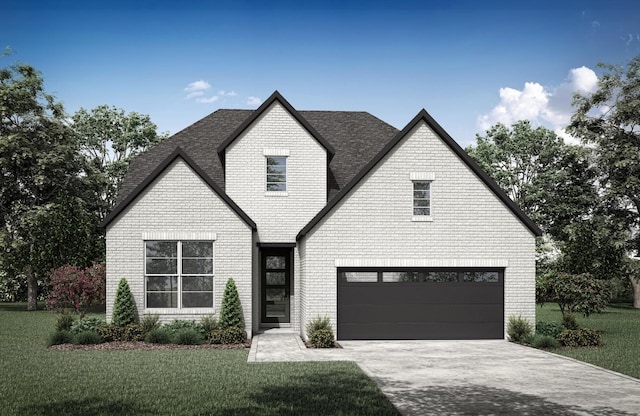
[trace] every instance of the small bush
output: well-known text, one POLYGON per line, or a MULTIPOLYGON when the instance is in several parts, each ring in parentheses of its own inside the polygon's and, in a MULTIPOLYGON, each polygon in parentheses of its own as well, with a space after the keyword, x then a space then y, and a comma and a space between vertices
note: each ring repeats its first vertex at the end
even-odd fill
POLYGON ((99 344, 103 341, 97 331, 93 330, 87 330, 77 333, 73 338, 74 344, 83 345, 99 344))
POLYGON ((63 344, 72 343, 72 337, 69 331, 65 330, 58 330, 51 335, 48 340, 47 345, 48 346, 58 345, 63 344))
POLYGON ((212 331, 217 329, 218 327, 218 323, 217 319, 213 316, 211 315, 201 317, 200 324, 206 334, 210 334, 212 331))
POLYGON ((184 345, 198 345, 203 343, 203 337, 201 333, 195 329, 191 328, 184 328, 179 330, 174 334, 174 338, 173 340, 175 344, 184 345))
POLYGON ((310 335, 309 339, 311 344, 316 348, 334 348, 334 337, 333 333, 330 329, 324 328, 323 329, 319 329, 315 331, 310 335))
POLYGON ((509 339, 513 342, 522 343, 532 336, 533 330, 531 323, 526 319, 520 316, 516 317, 510 315, 507 327, 507 332, 509 339))
POLYGON ((246 334, 244 330, 236 327, 229 327, 231 328, 219 329, 213 330, 210 335, 209 342, 212 344, 238 344, 246 342, 246 334))
POLYGON ((140 326, 143 333, 146 334, 152 330, 160 328, 161 324, 159 320, 159 314, 145 314, 140 321, 140 326))
POLYGON ((219 328, 224 329, 232 327, 236 327, 244 330, 244 322, 241 304, 236 286, 234 281, 231 277, 227 282, 223 295, 220 312, 219 323, 218 321, 219 328))
POLYGON ((575 330, 579 329, 579 325, 574 315, 570 314, 565 314, 567 315, 563 315, 562 322, 562 326, 566 329, 571 330, 575 330))
POLYGON ((123 341, 124 339, 124 328, 118 326, 114 324, 104 324, 97 329, 98 333, 104 342, 123 341))
POLYGON ((124 328, 122 340, 132 342, 142 341, 144 338, 144 333, 142 327, 138 324, 133 323, 128 325, 124 328))
POLYGON ((552 338, 557 339, 560 334, 564 328, 560 323, 556 322, 538 321, 536 324, 536 334, 548 336, 554 337, 552 338))
POLYGON ((118 326, 123 327, 136 322, 136 310, 133 297, 126 279, 122 278, 119 283, 117 290, 112 317, 112 323, 118 326))
POLYGON ((57 331, 69 331, 74 323, 75 319, 74 315, 66 311, 65 311, 57 315, 56 320, 55 327, 57 331))
POLYGON ((200 324, 192 320, 175 320, 170 323, 166 324, 162 327, 166 330, 172 340, 175 341, 175 335, 180 331, 184 329, 192 329, 200 333, 203 338, 206 336, 204 330, 200 324))
POLYGON ((322 317, 318 316, 312 320, 307 323, 305 327, 306 333, 308 337, 312 337, 310 335, 318 330, 327 329, 331 330, 331 325, 329 316, 322 317))
POLYGON ((561 345, 568 347, 592 347, 599 346, 601 342, 600 334, 592 329, 583 328, 583 329, 570 330, 568 329, 564 330, 560 335, 558 339, 561 345))
POLYGON ((167 331, 163 328, 157 328, 149 331, 144 337, 144 341, 151 343, 158 344, 166 344, 171 343, 171 339, 167 331))
POLYGON ((78 334, 82 332, 91 331, 97 332, 100 327, 106 325, 105 321, 96 317, 87 317, 89 318, 84 318, 74 322, 71 327, 70 331, 73 335, 78 334))
POLYGON ((534 347, 539 349, 543 349, 558 348, 559 344, 556 338, 550 335, 536 334, 529 343, 534 347))

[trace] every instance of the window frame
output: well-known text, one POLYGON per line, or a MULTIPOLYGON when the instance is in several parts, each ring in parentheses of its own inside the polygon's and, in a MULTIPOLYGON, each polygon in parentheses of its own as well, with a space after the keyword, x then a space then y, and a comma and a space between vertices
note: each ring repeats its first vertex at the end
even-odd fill
POLYGON ((412 219, 418 221, 431 219, 432 215, 432 206, 431 202, 432 198, 432 180, 418 179, 412 179, 412 219), (424 197, 420 198, 416 197, 416 192, 428 192, 428 198, 424 197), (428 187, 428 189, 416 189, 416 185, 425 183, 428 187), (427 201, 427 206, 416 205, 416 201, 427 201), (427 209, 427 213, 416 213, 416 210, 422 210, 427 209))
POLYGON ((265 192, 272 193, 286 193, 288 190, 287 181, 288 155, 265 155, 265 192), (269 159, 280 159, 284 160, 284 173, 269 173, 269 159), (274 176, 283 176, 285 180, 281 181, 270 181, 270 175, 273 179, 274 176), (269 189, 269 185, 276 185, 278 186, 283 185, 283 189, 269 189))
MULTIPOLYGON (((183 310, 213 310, 215 303, 215 240, 185 239, 145 239, 143 242, 143 267, 144 289, 144 308, 155 311, 162 310, 180 311, 183 310), (176 244, 176 273, 147 273, 147 242, 171 242, 176 244), (148 287, 148 277, 165 276, 176 277, 177 281, 175 293, 177 297, 176 306, 162 306, 156 307, 148 305, 148 294, 153 292, 149 292, 148 287), (211 246, 211 257, 198 257, 188 256, 187 259, 211 259, 211 273, 184 273, 183 268, 183 243, 195 243, 209 243, 211 246), (203 291, 183 290, 183 277, 201 277, 211 277, 211 291, 203 291), (207 306, 184 306, 183 293, 211 293, 211 304, 207 306)), ((154 291, 157 293, 174 293, 174 291, 154 291)))
POLYGON ((369 285, 373 284, 396 285, 423 285, 427 284, 436 285, 468 285, 475 284, 484 286, 493 285, 502 285, 504 282, 505 267, 338 267, 336 272, 341 285, 369 285), (377 273, 377 281, 347 281, 345 274, 356 272, 377 273), (384 273, 418 273, 418 280, 396 281, 384 280, 384 273), (464 275, 470 273, 497 273, 497 281, 477 280, 465 280, 464 275), (457 280, 453 281, 439 281, 427 279, 428 273, 456 273, 457 280))

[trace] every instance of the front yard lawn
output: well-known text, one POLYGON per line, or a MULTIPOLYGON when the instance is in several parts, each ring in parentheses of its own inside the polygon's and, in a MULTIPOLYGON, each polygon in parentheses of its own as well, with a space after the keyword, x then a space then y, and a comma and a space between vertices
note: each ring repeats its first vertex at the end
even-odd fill
MULTIPOLYGON (((601 333, 603 346, 596 348, 559 348, 550 350, 551 352, 570 357, 637 378, 640 378, 640 310, 621 305, 608 307, 602 314, 593 314, 588 318, 576 314, 577 321, 582 328, 591 328, 601 333)), ((542 307, 538 306, 536 313, 538 321, 561 322, 561 314, 557 304, 548 303, 542 307)))
POLYGON ((398 415, 397 411, 373 382, 352 362, 247 364, 248 350, 66 351, 47 350, 45 346, 48 335, 54 331, 55 316, 45 311, 27 312, 24 304, 0 304, 0 412, 3 416, 16 415, 292 415, 308 414, 321 415, 398 415))

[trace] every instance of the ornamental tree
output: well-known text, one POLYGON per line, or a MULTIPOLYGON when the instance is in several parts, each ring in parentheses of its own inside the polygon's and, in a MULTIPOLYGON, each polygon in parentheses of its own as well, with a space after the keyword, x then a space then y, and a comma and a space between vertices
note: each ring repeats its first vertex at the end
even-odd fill
POLYGON ((563 317, 578 312, 587 317, 592 313, 601 313, 606 307, 611 298, 611 294, 608 281, 595 279, 589 273, 577 274, 572 274, 554 271, 551 271, 538 277, 536 283, 536 302, 541 305, 548 301, 558 303, 563 317))
POLYGON ((112 323, 119 327, 123 327, 136 322, 136 310, 134 300, 127 281, 125 278, 122 278, 119 283, 117 290, 112 317, 112 323))
POLYGON ((233 278, 230 278, 227 283, 224 291, 220 313, 219 324, 219 328, 224 329, 232 327, 236 327, 244 330, 244 322, 241 305, 238 292, 233 278))
POLYGON ((46 302, 47 308, 56 311, 62 311, 67 309, 71 309, 78 313, 82 320, 88 308, 92 305, 104 302, 105 298, 105 284, 106 280, 105 267, 104 263, 94 263, 86 268, 80 268, 76 266, 66 265, 53 270, 50 277, 50 283, 51 287, 46 298, 46 302))

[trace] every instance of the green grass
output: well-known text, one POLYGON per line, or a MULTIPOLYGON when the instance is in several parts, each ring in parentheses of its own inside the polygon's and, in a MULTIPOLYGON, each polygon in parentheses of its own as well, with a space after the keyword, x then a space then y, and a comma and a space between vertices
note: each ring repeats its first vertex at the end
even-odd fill
POLYGON ((55 315, 43 311, 27 312, 24 304, 0 304, 0 412, 3 416, 16 415, 296 415, 304 414, 325 415, 375 415, 398 414, 393 406, 370 379, 352 362, 307 363, 271 363, 247 364, 247 350, 83 351, 58 351, 45 349, 47 337, 54 329, 55 315))
MULTIPOLYGON (((575 315, 580 327, 593 329, 601 333, 603 346, 596 348, 576 348, 572 349, 560 348, 551 350, 551 352, 570 357, 637 378, 640 378, 640 310, 622 305, 608 307, 604 313, 591 315, 587 318, 581 315, 575 315)), ((537 320, 561 322, 561 316, 559 308, 556 304, 546 304, 542 307, 537 307, 537 320)))

